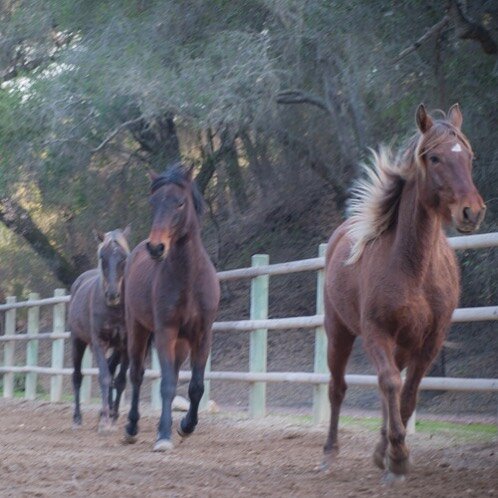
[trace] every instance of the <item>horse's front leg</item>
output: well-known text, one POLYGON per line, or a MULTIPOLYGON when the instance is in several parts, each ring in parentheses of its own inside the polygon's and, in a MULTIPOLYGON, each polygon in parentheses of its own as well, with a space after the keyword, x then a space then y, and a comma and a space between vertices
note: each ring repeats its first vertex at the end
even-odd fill
POLYGON ((376 329, 369 329, 365 336, 365 347, 376 368, 380 390, 387 408, 387 438, 389 443, 386 462, 388 473, 386 477, 389 481, 395 481, 407 474, 409 466, 409 453, 405 443, 406 431, 401 418, 400 407, 400 398, 402 383, 400 371, 396 364, 394 356, 394 343, 393 338, 376 329))
POLYGON ((211 325, 203 337, 199 344, 195 344, 191 352, 191 366, 192 374, 188 391, 190 402, 189 410, 186 415, 181 421, 178 433, 183 437, 189 436, 194 430, 198 422, 198 412, 199 404, 204 393, 204 376, 206 364, 208 359, 211 347, 211 337, 212 339, 211 325))
MULTIPOLYGON (((387 428, 389 413, 386 399, 382 396, 381 402, 382 418, 382 422, 380 434, 380 439, 375 448, 373 458, 375 465, 381 469, 385 469, 385 455, 389 444, 388 437, 387 428)), ((400 371, 405 368, 409 358, 409 351, 403 348, 397 347, 395 353, 395 362, 397 367, 400 371)), ((401 406, 403 407, 403 402, 401 402, 401 406)))
POLYGON ((161 370, 161 378, 160 389, 162 401, 162 411, 158 426, 157 440, 154 446, 154 451, 166 451, 173 448, 173 444, 171 440, 172 424, 172 402, 176 392, 177 380, 178 375, 176 365, 176 345, 179 331, 178 327, 169 326, 165 326, 156 331, 154 338, 161 370))

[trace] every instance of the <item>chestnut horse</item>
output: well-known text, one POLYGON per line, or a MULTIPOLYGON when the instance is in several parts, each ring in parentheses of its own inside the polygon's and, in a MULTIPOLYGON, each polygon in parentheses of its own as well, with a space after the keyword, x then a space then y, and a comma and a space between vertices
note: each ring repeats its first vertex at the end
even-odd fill
POLYGON ((472 180, 472 148, 461 130, 462 115, 456 103, 443 118, 436 120, 420 105, 416 113, 417 133, 395 159, 386 147, 373 154, 373 168, 367 168, 369 179, 357 183, 352 202, 350 218, 335 230, 329 241, 326 256, 325 311, 325 327, 328 338, 328 360, 331 376, 329 395, 331 406, 330 430, 324 449, 324 468, 329 469, 339 449, 337 436, 339 412, 346 390, 345 369, 355 338, 361 334, 366 352, 376 369, 381 394, 383 419, 380 440, 375 449, 373 462, 382 469, 387 468, 386 477, 388 481, 401 480, 408 471, 409 453, 405 443, 406 424, 415 409, 418 387, 423 376, 442 347, 459 295, 459 273, 454 252, 450 247, 443 230, 444 224, 452 222, 459 232, 469 233, 477 229, 484 216, 485 206, 472 180), (400 372, 407 367, 406 379, 403 385, 400 372))
POLYGON ((153 219, 149 238, 138 245, 133 251, 127 263, 125 277, 125 296, 132 397, 125 434, 125 442, 134 443, 138 432, 139 408, 139 396, 144 370, 144 360, 152 335, 158 354, 161 370, 161 385, 162 409, 154 451, 165 451, 173 447, 171 440, 171 405, 175 394, 179 370, 190 350, 192 375, 189 387, 190 408, 182 420, 178 431, 183 437, 192 434, 198 421, 198 407, 204 391, 204 372, 211 345, 213 323, 218 308, 220 293, 218 278, 201 240, 200 219, 203 204, 201 196, 192 178, 192 169, 186 170, 179 163, 160 175, 152 174, 150 201, 153 219))
POLYGON ((119 229, 103 234, 96 231, 96 236, 99 241, 98 254, 99 267, 88 271, 79 276, 72 285, 69 309, 69 325, 71 334, 73 365, 73 384, 75 403, 73 421, 75 426, 81 425, 80 394, 82 379, 81 367, 83 355, 87 345, 90 345, 97 362, 102 399, 102 407, 99 432, 108 432, 118 417, 120 399, 126 382, 127 361, 122 291, 125 262, 129 252, 128 239, 130 228, 128 227, 123 231, 119 229), (106 361, 106 350, 113 348, 112 356, 106 361), (114 379, 114 374, 119 363, 121 364, 118 376, 114 379), (112 399, 112 382, 116 390, 115 400, 112 399))

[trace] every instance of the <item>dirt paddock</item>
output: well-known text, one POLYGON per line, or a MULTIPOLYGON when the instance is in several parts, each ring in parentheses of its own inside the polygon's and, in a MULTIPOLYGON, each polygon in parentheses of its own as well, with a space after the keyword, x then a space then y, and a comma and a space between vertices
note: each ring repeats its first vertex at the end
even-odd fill
MULTIPOLYGON (((203 414, 195 434, 165 455, 151 452, 157 416, 144 416, 140 423, 140 441, 131 447, 120 443, 125 416, 120 421, 118 432, 109 436, 100 436, 96 434, 97 410, 84 411, 83 427, 77 432, 71 429, 71 405, 1 400, 0 405, 0 497, 66 496, 217 497, 251 496, 342 497, 400 496, 405 497, 464 497, 498 496, 498 461, 495 444, 491 439, 454 438, 438 434, 418 433, 409 439, 413 464, 411 473, 403 487, 389 488, 380 483, 381 472, 371 464, 371 454, 377 435, 373 430, 354 423, 341 430, 341 457, 332 473, 327 475, 314 469, 320 459, 326 428, 312 428, 296 417, 272 417, 256 422, 234 414, 203 414)), ((181 415, 175 414, 175 425, 181 415)))

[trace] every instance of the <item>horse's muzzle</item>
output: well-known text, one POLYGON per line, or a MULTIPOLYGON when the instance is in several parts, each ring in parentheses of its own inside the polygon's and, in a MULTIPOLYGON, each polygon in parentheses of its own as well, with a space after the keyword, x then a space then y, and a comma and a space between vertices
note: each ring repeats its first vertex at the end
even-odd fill
POLYGON ((159 260, 165 257, 166 255, 166 249, 165 244, 161 243, 157 244, 152 244, 150 241, 146 243, 146 247, 150 255, 153 259, 159 260))
POLYGON ((120 305, 121 301, 121 297, 120 293, 106 293, 105 296, 106 300, 106 304, 111 307, 116 307, 120 305))
POLYGON ((481 208, 473 210, 469 207, 464 207, 461 215, 455 224, 455 226, 458 232, 466 234, 471 233, 478 229, 480 225, 484 218, 486 210, 486 206, 483 205, 481 208))

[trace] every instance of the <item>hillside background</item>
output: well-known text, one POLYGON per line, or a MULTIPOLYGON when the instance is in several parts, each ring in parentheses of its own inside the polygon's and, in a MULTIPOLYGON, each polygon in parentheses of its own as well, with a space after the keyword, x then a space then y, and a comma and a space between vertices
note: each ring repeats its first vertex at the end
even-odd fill
MULTIPOLYGON (((131 224, 133 244, 146 237, 149 226, 147 170, 162 170, 173 161, 193 162, 207 206, 204 234, 207 248, 219 270, 247 266, 253 253, 268 253, 273 263, 312 257, 343 218, 350 185, 359 172, 359 164, 378 143, 399 144, 413 128, 415 107, 422 101, 430 108, 445 109, 459 101, 464 115, 464 130, 476 151, 474 179, 489 208, 481 232, 497 231, 498 189, 498 3, 494 1, 366 0, 354 2, 310 0, 148 0, 5 0, 0 5, 0 293, 26 298, 33 291, 48 297, 56 287, 68 287, 78 274, 96 264, 93 228, 107 230, 131 224)), ((449 337, 453 345, 435 365, 437 375, 498 377, 498 336, 494 322, 454 326, 449 337)), ((498 262, 496 249, 459 253, 463 277, 462 306, 497 305, 498 262)), ((270 309, 272 317, 313 314, 315 305, 315 275, 300 274, 272 279, 270 309)), ((312 370, 313 334, 305 331, 270 332, 269 370, 312 370)), ((421 401, 428 410, 489 413, 496 409, 496 396, 424 393, 421 401)), ((213 369, 247 369, 248 336, 243 334, 217 334, 213 354, 213 369)), ((224 285, 220 319, 240 319, 248 316, 248 283, 224 285)), ((269 386, 270 397, 276 406, 305 407, 312 400, 309 387, 269 386)), ((220 383, 214 386, 214 396, 232 404, 244 404, 246 386, 220 383)), ((352 406, 375 407, 376 392, 353 390, 349 402, 352 406)), ((348 371, 365 373, 371 371, 358 343, 348 371)))

